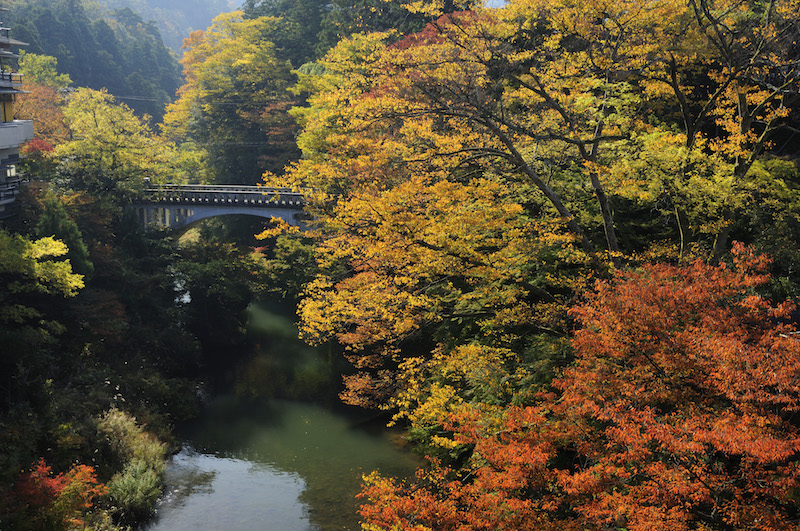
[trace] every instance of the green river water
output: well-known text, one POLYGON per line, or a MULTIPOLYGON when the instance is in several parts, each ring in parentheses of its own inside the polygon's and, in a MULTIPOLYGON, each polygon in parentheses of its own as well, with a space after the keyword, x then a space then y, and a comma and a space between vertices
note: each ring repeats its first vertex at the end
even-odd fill
POLYGON ((297 343, 291 323, 268 313, 256 314, 255 328, 269 329, 265 333, 274 337, 277 330, 284 330, 282 339, 261 338, 261 352, 238 369, 239 376, 247 380, 248 397, 240 398, 243 393, 217 396, 207 401, 199 417, 177 430, 184 447, 168 464, 165 493, 152 520, 141 531, 199 531, 203 530, 254 531, 358 530, 359 524, 355 495, 360 491, 361 475, 374 470, 396 477, 409 477, 421 462, 399 444, 399 435, 386 429, 381 421, 370 420, 375 414, 362 410, 295 400, 253 398, 252 389, 258 386, 249 367, 261 367, 258 378, 269 377, 262 367, 284 368, 281 379, 286 380, 287 358, 295 359, 298 366, 305 367, 304 374, 325 372, 313 369, 315 363, 325 364, 325 356, 297 343))

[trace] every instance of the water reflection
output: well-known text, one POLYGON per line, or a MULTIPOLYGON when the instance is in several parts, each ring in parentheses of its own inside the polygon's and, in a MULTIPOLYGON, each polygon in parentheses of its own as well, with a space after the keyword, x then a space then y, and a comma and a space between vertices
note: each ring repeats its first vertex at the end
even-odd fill
POLYGON ((275 401, 243 404, 232 397, 224 397, 211 402, 201 418, 185 428, 181 435, 192 448, 177 455, 169 469, 169 493, 158 510, 158 520, 145 528, 149 531, 218 529, 235 530, 273 529, 280 530, 346 530, 359 528, 354 496, 360 488, 361 475, 375 469, 394 476, 409 476, 418 464, 417 460, 391 442, 385 430, 370 429, 369 424, 364 424, 364 412, 332 411, 313 404, 288 401, 275 401))
POLYGON ((297 502, 305 484, 299 476, 265 468, 254 468, 249 461, 203 454, 187 449, 174 457, 167 474, 167 491, 158 508, 157 518, 143 529, 179 531, 204 530, 250 531, 264 529, 283 529, 291 531, 304 531, 316 529, 308 520, 303 506, 297 502))

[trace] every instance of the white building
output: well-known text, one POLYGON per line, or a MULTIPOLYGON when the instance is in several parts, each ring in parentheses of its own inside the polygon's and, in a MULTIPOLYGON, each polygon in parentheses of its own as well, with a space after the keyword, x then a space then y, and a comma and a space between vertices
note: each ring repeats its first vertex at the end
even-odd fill
MULTIPOLYGON (((13 104, 16 95, 25 92, 21 90, 22 82, 21 75, 11 71, 10 61, 18 57, 11 48, 28 45, 10 38, 10 28, 0 27, 0 170, 0 219, 10 216, 14 212, 13 208, 18 188, 21 182, 21 176, 16 173, 16 165, 19 161, 19 146, 34 137, 32 120, 14 120, 13 104)), ((7 11, 7 8, 0 8, 0 11, 7 11)))

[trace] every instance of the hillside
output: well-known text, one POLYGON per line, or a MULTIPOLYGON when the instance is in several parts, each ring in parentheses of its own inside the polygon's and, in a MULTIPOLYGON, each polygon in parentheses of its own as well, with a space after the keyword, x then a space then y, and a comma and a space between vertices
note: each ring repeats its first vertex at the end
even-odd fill
POLYGON ((233 10, 238 7, 239 2, 228 0, 96 0, 98 4, 113 10, 127 8, 141 15, 144 20, 155 22, 167 47, 179 52, 185 37, 193 30, 203 30, 211 24, 211 20, 220 13, 233 10))
POLYGON ((74 85, 107 90, 142 114, 148 114, 160 121, 165 105, 175 97, 175 92, 182 83, 181 72, 176 53, 165 46, 159 29, 155 23, 144 18, 128 7, 111 10, 98 4, 76 0, 23 0, 14 4, 13 10, 5 14, 6 20, 14 29, 14 37, 27 43, 26 52, 53 56, 57 58, 59 71, 69 75, 74 85))

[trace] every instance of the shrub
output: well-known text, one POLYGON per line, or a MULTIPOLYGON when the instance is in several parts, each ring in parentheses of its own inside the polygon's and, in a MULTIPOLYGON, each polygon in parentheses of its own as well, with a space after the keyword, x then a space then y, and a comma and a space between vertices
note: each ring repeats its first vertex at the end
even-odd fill
POLYGON ((14 529, 47 530, 59 531, 84 526, 84 518, 96 498, 107 493, 107 487, 97 481, 94 467, 78 464, 73 466, 65 473, 53 474, 50 467, 42 457, 39 462, 31 467, 30 471, 23 473, 19 478, 12 494, 12 521, 14 529))
POLYGON ((126 464, 122 471, 114 476, 108 484, 109 497, 120 510, 124 512, 124 520, 138 520, 149 514, 161 492, 161 487, 163 479, 163 474, 151 467, 144 461, 140 459, 136 459, 126 464))
POLYGON ((111 409, 98 419, 98 431, 105 440, 115 457, 122 466, 122 471, 115 474, 108 483, 109 497, 119 518, 124 521, 137 521, 147 516, 151 511, 161 491, 165 470, 166 446, 138 425, 130 414, 116 409, 111 409))

